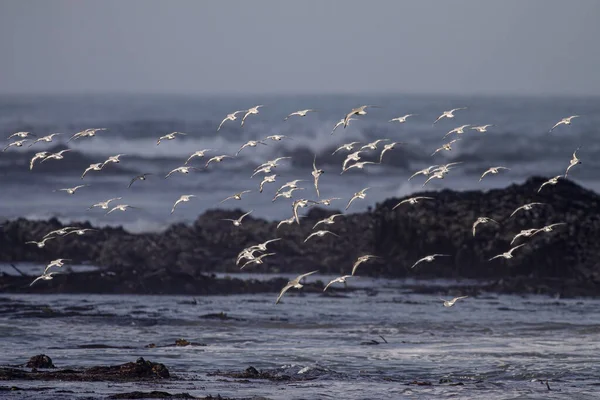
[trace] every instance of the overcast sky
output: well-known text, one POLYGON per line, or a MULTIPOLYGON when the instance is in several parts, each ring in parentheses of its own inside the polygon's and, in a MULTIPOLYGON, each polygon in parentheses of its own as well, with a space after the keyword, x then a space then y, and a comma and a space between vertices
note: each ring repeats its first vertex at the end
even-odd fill
POLYGON ((600 96, 600 1, 592 0, 451 0, 428 1, 324 0, 179 1, 173 0, 0 0, 0 93, 113 92, 206 93, 338 93, 357 92, 442 93, 591 94, 600 96))

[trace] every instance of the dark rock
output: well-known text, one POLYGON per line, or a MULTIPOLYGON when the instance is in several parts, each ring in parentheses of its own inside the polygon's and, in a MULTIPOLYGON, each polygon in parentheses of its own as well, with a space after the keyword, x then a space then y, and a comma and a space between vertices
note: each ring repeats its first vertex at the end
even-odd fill
POLYGON ((34 369, 43 368, 55 368, 55 367, 52 362, 51 358, 43 354, 39 355, 37 355, 30 358, 26 365, 27 368, 36 368, 34 369))
POLYGON ((141 392, 137 391, 135 392, 125 393, 112 395, 107 398, 112 399, 200 399, 187 393, 171 394, 167 392, 158 391, 146 392, 141 392))

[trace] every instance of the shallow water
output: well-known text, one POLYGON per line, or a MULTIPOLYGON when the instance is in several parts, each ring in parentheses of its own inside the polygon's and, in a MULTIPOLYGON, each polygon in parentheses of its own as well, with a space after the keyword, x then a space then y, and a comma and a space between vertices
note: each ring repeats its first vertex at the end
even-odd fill
POLYGON ((586 399, 596 398, 600 390, 600 301, 492 295, 466 299, 447 309, 436 296, 409 293, 405 288, 406 281, 359 278, 348 285, 359 289, 334 298, 291 290, 279 305, 273 305, 277 293, 194 298, 178 296, 18 295, 2 295, 0 310, 6 310, 7 303, 20 302, 22 311, 0 313, 0 365, 20 365, 31 356, 42 353, 49 355, 57 366, 63 368, 118 364, 133 361, 138 357, 165 364, 180 380, 158 383, 8 382, 1 384, 26 388, 49 388, 40 392, 17 392, 0 394, 9 398, 102 398, 110 394, 132 391, 166 390, 172 393, 187 392, 195 396, 216 395, 239 397, 261 395, 273 399, 351 399, 424 398, 546 399, 553 398, 586 399), (206 374, 217 371, 242 371, 249 366, 264 369, 277 369, 294 377, 309 376, 316 379, 296 382, 239 381, 206 374), (173 344, 178 337, 207 346, 144 348, 149 344, 173 344), (235 319, 226 320, 204 319, 202 315, 222 312, 235 319), (99 344, 129 348, 121 349, 92 349, 79 347, 99 344), (432 382, 431 386, 406 385, 414 381, 432 382), (550 390, 537 380, 549 380, 550 390), (376 339, 379 345, 360 345, 376 339), (444 380, 465 385, 452 386, 444 380))

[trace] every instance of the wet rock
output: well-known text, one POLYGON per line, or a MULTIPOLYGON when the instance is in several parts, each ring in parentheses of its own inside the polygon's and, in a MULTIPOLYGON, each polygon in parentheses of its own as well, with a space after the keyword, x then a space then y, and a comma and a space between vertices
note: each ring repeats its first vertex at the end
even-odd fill
POLYGON ((214 375, 227 377, 237 379, 260 379, 272 381, 288 381, 292 379, 290 375, 284 374, 280 374, 280 371, 276 370, 270 371, 259 371, 251 366, 242 372, 225 372, 217 371, 213 373, 209 373, 208 375, 214 375))
POLYGON ((41 368, 45 369, 52 368, 56 368, 53 364, 52 359, 48 356, 41 354, 42 355, 37 355, 30 358, 26 365, 27 368, 34 368, 36 369, 41 368))
POLYGON ((136 392, 125 393, 112 395, 107 398, 112 399, 199 399, 198 397, 194 397, 187 393, 171 394, 170 393, 161 391, 143 392, 136 391, 136 392))

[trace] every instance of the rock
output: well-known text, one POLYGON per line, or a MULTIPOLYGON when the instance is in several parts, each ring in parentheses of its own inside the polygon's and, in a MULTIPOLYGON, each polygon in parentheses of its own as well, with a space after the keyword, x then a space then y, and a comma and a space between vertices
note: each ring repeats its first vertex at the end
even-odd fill
POLYGON ((30 358, 26 365, 27 368, 32 368, 36 369, 41 368, 46 369, 51 368, 55 368, 55 366, 54 366, 51 358, 43 354, 39 355, 37 355, 30 358))
POLYGON ((136 392, 125 393, 112 395, 107 398, 112 399, 199 399, 193 396, 187 393, 171 394, 170 393, 161 391, 143 392, 136 391, 136 392))

